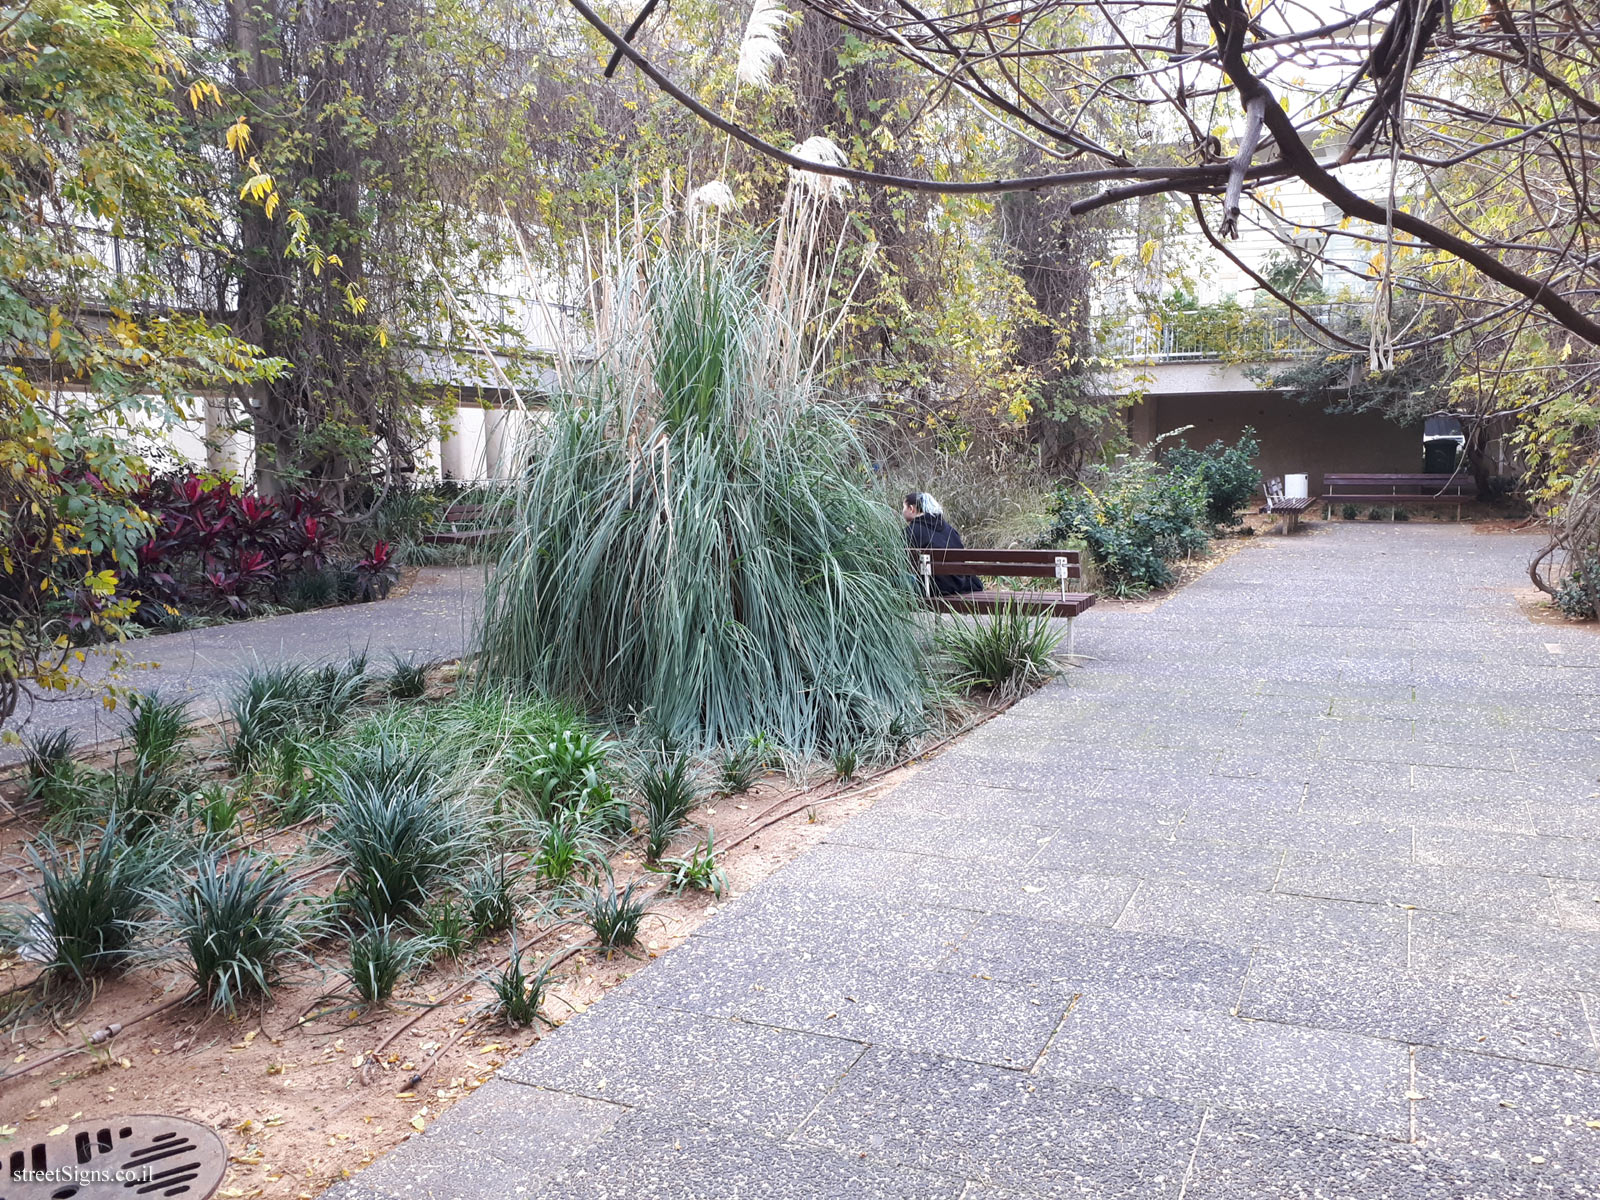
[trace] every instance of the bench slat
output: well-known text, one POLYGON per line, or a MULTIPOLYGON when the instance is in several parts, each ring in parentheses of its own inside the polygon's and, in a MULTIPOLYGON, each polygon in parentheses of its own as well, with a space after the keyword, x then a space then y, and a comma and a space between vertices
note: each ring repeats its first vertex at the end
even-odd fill
POLYGON ((1094 604, 1096 598, 1093 594, 1042 592, 981 591, 931 598, 934 606, 948 611, 981 614, 992 614, 1012 604, 1031 610, 1043 610, 1056 617, 1075 617, 1094 604))
POLYGON ((1476 482, 1469 477, 1422 474, 1329 474, 1323 475, 1324 497, 1345 500, 1403 497, 1457 502, 1477 495, 1476 482), (1360 489, 1351 492, 1343 489, 1360 489))
POLYGON ((981 575, 1029 578, 1056 578, 1056 559, 1067 559, 1067 578, 1081 578, 1081 553, 1076 551, 992 549, 988 548, 928 549, 912 548, 909 552, 914 570, 920 573, 921 566, 920 555, 929 555, 931 572, 935 575, 981 575))
POLYGON ((1433 494, 1397 493, 1374 493, 1368 494, 1346 493, 1327 493, 1322 498, 1323 502, 1334 501, 1342 503, 1364 501, 1386 503, 1392 504, 1398 501, 1416 504, 1439 503, 1456 505, 1476 499, 1476 494, 1450 493, 1433 494))

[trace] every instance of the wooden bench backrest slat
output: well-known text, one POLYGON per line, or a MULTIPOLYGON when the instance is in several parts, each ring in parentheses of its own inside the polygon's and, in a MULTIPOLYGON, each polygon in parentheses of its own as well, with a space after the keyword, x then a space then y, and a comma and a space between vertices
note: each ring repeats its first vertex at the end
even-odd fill
POLYGON ((1081 553, 1073 550, 1020 550, 977 548, 910 550, 913 568, 920 572, 920 554, 929 554, 932 573, 936 575, 982 575, 1027 578, 1056 578, 1056 558, 1068 559, 1068 578, 1081 578, 1081 553))
POLYGON ((1477 495, 1476 483, 1471 477, 1421 474, 1323 474, 1324 495, 1338 496, 1338 489, 1356 489, 1352 494, 1369 495, 1375 492, 1403 497, 1447 496, 1452 498, 1477 495))

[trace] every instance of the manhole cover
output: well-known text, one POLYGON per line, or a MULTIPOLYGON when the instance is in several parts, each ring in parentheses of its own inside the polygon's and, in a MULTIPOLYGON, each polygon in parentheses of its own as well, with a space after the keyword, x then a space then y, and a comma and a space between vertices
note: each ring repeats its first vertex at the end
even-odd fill
POLYGON ((107 1200, 111 1197, 182 1197, 186 1200, 205 1200, 215 1193, 227 1169, 227 1150, 221 1138, 208 1127, 186 1119, 154 1115, 134 1115, 73 1124, 59 1134, 32 1141, 14 1139, 1 1146, 0 1200, 107 1200))

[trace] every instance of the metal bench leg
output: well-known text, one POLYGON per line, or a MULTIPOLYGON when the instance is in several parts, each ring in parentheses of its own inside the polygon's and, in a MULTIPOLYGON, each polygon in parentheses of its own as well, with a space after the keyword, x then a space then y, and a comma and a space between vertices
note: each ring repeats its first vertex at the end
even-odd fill
POLYGON ((1074 641, 1075 629, 1075 618, 1067 617, 1067 652, 1069 659, 1075 657, 1074 641))

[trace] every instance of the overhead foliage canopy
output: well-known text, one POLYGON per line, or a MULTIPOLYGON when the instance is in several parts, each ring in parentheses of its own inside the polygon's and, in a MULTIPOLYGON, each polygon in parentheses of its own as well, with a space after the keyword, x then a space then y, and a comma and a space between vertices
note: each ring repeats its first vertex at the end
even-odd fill
POLYGON ((148 519, 131 498, 145 465, 129 446, 129 428, 169 422, 183 416, 200 388, 241 388, 271 377, 283 366, 196 308, 193 263, 216 252, 223 233, 221 216, 191 181, 185 129, 189 115, 218 103, 215 87, 190 73, 183 54, 189 41, 156 7, 110 1, 35 0, 0 10, 0 359, 0 605, 0 724, 13 713, 26 682, 52 692, 68 688, 73 638, 93 628, 113 633, 132 605, 116 596, 119 577, 132 570, 148 519))

